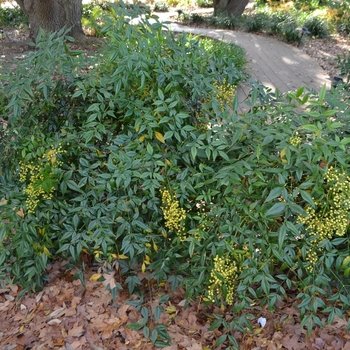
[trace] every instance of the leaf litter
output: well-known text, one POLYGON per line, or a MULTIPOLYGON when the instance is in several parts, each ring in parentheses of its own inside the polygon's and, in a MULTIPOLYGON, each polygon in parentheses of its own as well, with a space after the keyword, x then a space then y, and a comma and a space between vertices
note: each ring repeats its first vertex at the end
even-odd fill
MULTIPOLYGON (((10 285, 0 291, 0 322, 2 326, 0 334, 0 350, 51 349, 70 350, 101 349, 105 350, 109 349, 128 350, 134 349, 147 350, 157 349, 150 340, 145 338, 142 329, 136 330, 126 327, 132 323, 138 322, 142 319, 141 312, 127 302, 138 297, 128 294, 127 289, 119 292, 114 301, 105 286, 115 286, 115 273, 106 274, 104 283, 93 277, 95 273, 90 269, 84 271, 85 289, 79 280, 73 280, 74 271, 67 273, 62 271, 63 262, 55 262, 49 274, 50 281, 43 290, 35 294, 28 294, 20 299, 16 298, 21 290, 18 286, 10 285)), ((253 322, 254 330, 243 333, 234 330, 230 333, 237 341, 241 349, 250 350, 276 350, 280 349, 301 350, 307 349, 314 350, 350 350, 350 334, 345 331, 347 322, 336 316, 333 323, 321 328, 316 326, 308 338, 306 330, 301 328, 299 314, 295 300, 291 295, 288 300, 277 305, 273 313, 264 308, 255 306, 249 312, 255 316, 253 322), (262 317, 266 319, 266 325, 262 328, 258 321, 262 317)), ((172 293, 169 286, 157 287, 148 280, 148 275, 144 274, 145 283, 141 290, 145 300, 145 305, 154 310, 158 304, 160 296, 170 293, 170 298, 162 305, 164 310, 157 321, 150 319, 148 325, 151 330, 158 324, 165 324, 172 343, 164 350, 191 350, 224 349, 229 345, 225 342, 216 348, 214 346, 219 337, 225 333, 224 329, 209 330, 210 324, 214 321, 213 314, 217 314, 229 320, 229 313, 216 306, 206 306, 198 302, 191 302, 185 307, 185 292, 181 288, 172 293)), ((325 321, 325 316, 321 316, 325 321)))

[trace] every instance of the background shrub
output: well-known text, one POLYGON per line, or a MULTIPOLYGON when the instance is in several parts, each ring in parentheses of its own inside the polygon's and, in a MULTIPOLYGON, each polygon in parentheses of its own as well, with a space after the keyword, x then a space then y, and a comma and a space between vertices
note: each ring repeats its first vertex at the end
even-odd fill
POLYGON ((350 19, 348 18, 337 23, 336 27, 338 32, 343 34, 348 35, 350 34, 350 19))
POLYGON ((263 30, 266 26, 268 16, 266 13, 262 12, 257 12, 255 13, 249 14, 247 15, 243 14, 242 17, 242 22, 241 26, 245 31, 250 32, 258 32, 263 30))
POLYGON ((299 42, 300 38, 300 32, 298 29, 298 24, 295 18, 291 17, 287 17, 284 21, 279 23, 278 26, 278 32, 282 39, 289 43, 292 42, 299 42))
POLYGON ((234 29, 238 27, 240 22, 240 21, 237 17, 225 15, 226 14, 217 14, 217 15, 210 17, 210 23, 216 27, 224 29, 234 29))
POLYGON ((24 15, 22 10, 18 7, 2 7, 1 5, 0 10, 0 25, 6 27, 10 26, 13 27, 21 27, 29 25, 27 19, 24 15))
POLYGON ((337 59, 337 63, 338 63, 336 68, 340 71, 340 74, 343 79, 344 82, 349 83, 350 79, 350 54, 343 54, 342 56, 338 56, 337 59))
POLYGON ((311 34, 312 35, 320 38, 324 38, 328 36, 329 36, 328 26, 326 22, 320 18, 312 15, 308 17, 304 23, 303 27, 307 27, 311 34))
POLYGON ((196 2, 197 6, 205 8, 212 7, 213 7, 213 1, 211 0, 196 0, 196 2))
POLYGON ((165 1, 157 1, 156 3, 155 1, 154 7, 154 11, 165 12, 167 12, 169 9, 169 4, 165 1))
POLYGON ((291 16, 287 13, 282 11, 278 11, 278 12, 272 12, 270 17, 268 22, 267 20, 268 26, 266 30, 267 32, 268 33, 280 35, 283 34, 281 30, 283 26, 283 22, 290 20, 291 16))

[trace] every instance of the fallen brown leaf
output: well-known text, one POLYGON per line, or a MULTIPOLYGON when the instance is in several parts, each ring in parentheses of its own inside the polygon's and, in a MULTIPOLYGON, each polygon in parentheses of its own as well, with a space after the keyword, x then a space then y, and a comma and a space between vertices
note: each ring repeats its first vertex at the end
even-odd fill
POLYGON ((111 271, 110 273, 104 273, 103 275, 104 281, 102 282, 105 287, 110 287, 108 288, 112 289, 116 287, 116 283, 114 275, 115 275, 115 271, 111 271))

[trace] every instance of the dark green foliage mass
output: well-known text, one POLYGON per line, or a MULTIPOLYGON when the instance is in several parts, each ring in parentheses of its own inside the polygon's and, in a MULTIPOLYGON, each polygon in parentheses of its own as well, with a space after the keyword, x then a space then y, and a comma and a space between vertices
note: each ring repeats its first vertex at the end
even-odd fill
MULTIPOLYGON (((349 284, 350 265, 348 228, 350 183, 349 174, 350 113, 348 106, 349 91, 341 86, 331 90, 311 91, 304 87, 284 95, 252 82, 247 114, 239 114, 237 98, 229 95, 242 78, 242 52, 236 46, 228 46, 170 33, 156 20, 144 15, 134 25, 125 9, 115 5, 104 29, 106 43, 99 53, 91 57, 69 49, 63 32, 39 37, 34 51, 14 71, 8 70, 1 75, 0 176, 0 278, 3 282, 20 283, 26 292, 43 287, 47 265, 56 258, 63 258, 73 266, 80 264, 83 253, 90 255, 105 268, 117 267, 124 284, 117 283, 110 288, 114 296, 123 287, 133 293, 141 287, 137 271, 150 271, 150 278, 160 283, 168 282, 174 289, 183 286, 189 299, 203 297, 204 302, 223 304, 235 315, 229 323, 218 316, 211 329, 223 325, 228 333, 219 339, 235 344, 230 331, 251 326, 248 310, 254 302, 273 309, 277 301, 296 291, 303 325, 310 332, 314 324, 321 325, 320 311, 328 316, 328 322, 344 314, 350 305, 349 284)), ((137 330, 147 325, 139 323, 132 326, 137 330)), ((164 328, 158 330, 166 340, 164 328)))

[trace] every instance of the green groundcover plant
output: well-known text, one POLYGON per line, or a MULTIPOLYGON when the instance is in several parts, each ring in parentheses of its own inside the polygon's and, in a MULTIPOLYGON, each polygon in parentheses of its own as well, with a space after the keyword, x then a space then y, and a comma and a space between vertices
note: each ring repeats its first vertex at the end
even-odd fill
MULTIPOLYGON (((20 283, 24 292, 39 289, 43 286, 47 266, 56 258, 66 259, 72 267, 81 263, 82 254, 91 255, 105 267, 117 266, 124 283, 110 283, 111 293, 115 296, 119 289, 126 288, 132 293, 142 284, 137 275, 139 270, 151 272, 149 279, 169 283, 173 289, 183 286, 188 299, 201 297, 208 304, 214 302, 227 308, 234 316, 229 321, 218 316, 211 329, 223 325, 227 331, 217 342, 236 345, 231 331, 251 327, 249 310, 252 304, 260 303, 272 310, 277 301, 296 291, 303 325, 310 332, 314 324, 322 325, 322 313, 330 323, 336 315, 343 317, 350 304, 349 289, 350 262, 348 225, 350 205, 348 91, 340 87, 327 92, 324 87, 319 93, 303 88, 285 95, 269 91, 253 82, 248 114, 239 115, 237 97, 233 98, 234 87, 242 78, 242 52, 233 46, 223 50, 221 46, 182 35, 175 36, 156 20, 143 15, 135 25, 123 6, 115 5, 105 28, 106 44, 97 55, 90 57, 69 49, 64 38, 64 32, 38 37, 35 50, 12 71, 8 70, 1 75, 0 164, 0 280, 4 283, 20 283)), ((157 334, 167 342, 165 330, 159 325, 157 334)), ((147 325, 141 322, 132 326, 138 330, 147 325)))

